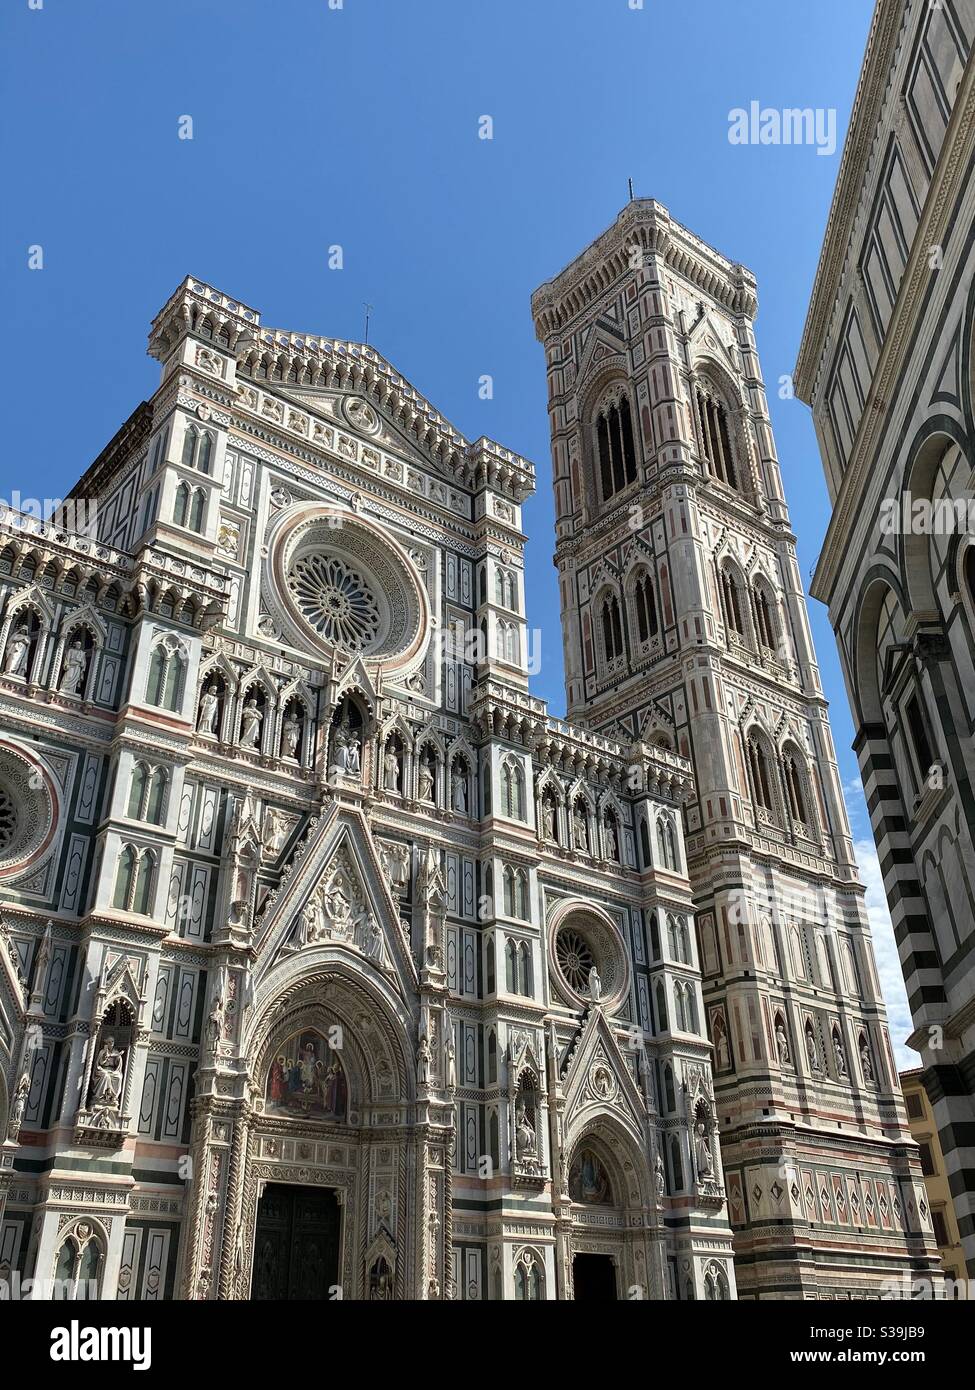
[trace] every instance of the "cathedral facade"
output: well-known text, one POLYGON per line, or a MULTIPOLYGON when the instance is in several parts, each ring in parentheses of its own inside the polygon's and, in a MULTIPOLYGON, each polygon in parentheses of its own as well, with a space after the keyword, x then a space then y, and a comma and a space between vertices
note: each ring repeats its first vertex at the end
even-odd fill
POLYGON ((371 347, 263 327, 257 311, 190 277, 160 311, 149 334, 162 379, 76 485, 52 523, 7 511, 0 529, 0 1280, 43 1297, 66 1287, 110 1299, 700 1299, 877 1296, 885 1280, 934 1267, 930 1220, 901 1104, 751 334, 754 282, 650 204, 640 201, 532 303, 548 362, 569 714, 558 720, 529 691, 521 507, 535 485, 532 465, 490 440, 467 441, 371 347))

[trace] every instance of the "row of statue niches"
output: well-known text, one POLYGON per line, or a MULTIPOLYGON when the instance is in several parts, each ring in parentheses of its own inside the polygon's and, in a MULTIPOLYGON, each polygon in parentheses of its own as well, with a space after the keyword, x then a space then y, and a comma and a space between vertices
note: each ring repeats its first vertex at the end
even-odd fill
MULTIPOLYGON (((72 696, 80 696, 84 692, 89 666, 94 649, 94 640, 88 632, 79 630, 65 645, 55 686, 59 693, 72 696)), ((4 655, 3 674, 26 680, 36 674, 33 669, 37 643, 38 632, 25 620, 13 629, 8 638, 4 655)))
MULTIPOLYGON (((811 1021, 807 1021, 804 1033, 807 1059, 811 1072, 822 1075, 826 1070, 820 1055, 811 1021)), ((782 1016, 777 1014, 775 1022, 775 1038, 777 1055, 780 1065, 791 1067, 793 1063, 791 1050, 782 1016)), ((831 1033, 831 1040, 835 1070, 838 1079, 843 1080, 849 1077, 846 1051, 838 1029, 834 1026, 831 1033)), ((864 1079, 871 1084, 875 1078, 869 1043, 866 1032, 860 1031, 857 1048, 864 1079)))

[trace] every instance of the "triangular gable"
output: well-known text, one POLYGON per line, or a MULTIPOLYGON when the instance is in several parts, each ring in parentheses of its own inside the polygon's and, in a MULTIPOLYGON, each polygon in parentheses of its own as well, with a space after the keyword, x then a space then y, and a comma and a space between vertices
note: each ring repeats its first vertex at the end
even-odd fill
POLYGON ((647 1107, 643 1096, 633 1079, 623 1053, 601 1008, 594 1006, 590 1010, 580 1038, 574 1048, 563 1085, 567 1126, 573 1116, 585 1110, 623 1109, 637 1126, 642 1127, 646 1123, 647 1107))
POLYGON ((591 326, 581 353, 578 371, 578 381, 581 388, 590 376, 617 369, 625 370, 627 343, 617 324, 602 317, 591 326))
POLYGON ((357 809, 344 806, 321 818, 296 852, 296 862, 266 906, 259 927, 255 984, 259 984, 285 955, 331 947, 348 950, 390 978, 395 978, 403 995, 418 987, 416 968, 367 823, 357 809))
POLYGON ((702 306, 701 312, 688 334, 688 344, 695 356, 711 358, 717 362, 737 380, 739 373, 739 367, 732 350, 725 342, 706 308, 702 306))

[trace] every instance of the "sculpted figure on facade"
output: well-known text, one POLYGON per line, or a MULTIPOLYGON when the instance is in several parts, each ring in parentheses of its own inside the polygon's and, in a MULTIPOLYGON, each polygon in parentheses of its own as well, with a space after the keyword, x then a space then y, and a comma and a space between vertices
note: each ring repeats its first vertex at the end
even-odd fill
POLYGON ((115 1045, 114 1036, 107 1035, 96 1057, 92 1087, 92 1108, 101 1111, 116 1111, 120 1109, 123 1074, 123 1054, 115 1045))
POLYGON ((88 657, 79 638, 75 638, 66 651, 64 657, 64 662, 59 689, 62 694, 77 695, 82 688, 87 667, 88 657))
POLYGON ((8 1124, 7 1136, 10 1141, 17 1142, 26 1108, 31 1086, 30 1077, 25 1069, 21 1075, 13 1097, 8 1124))
POLYGON ((424 754, 420 761, 418 769, 418 799, 423 802, 432 803, 434 798, 434 772, 428 755, 424 754))
POLYGON ((220 707, 219 688, 215 683, 210 683, 206 688, 201 698, 198 719, 198 728, 200 732, 216 736, 218 732, 218 723, 220 707))
POLYGON ((714 1163, 710 1139, 704 1123, 699 1121, 695 1126, 695 1155, 699 1180, 705 1181, 711 1179, 714 1175, 714 1163))
POLYGON ((301 725, 292 708, 288 711, 282 725, 282 743, 281 750, 282 756, 291 760, 297 760, 298 747, 301 730, 301 725))
POLYGON ((262 723, 264 716, 259 706, 255 696, 251 696, 246 702, 243 710, 241 723, 240 746, 244 748, 258 749, 262 723))
POLYGON ((536 1151, 536 1140, 535 1131, 528 1116, 525 1106, 523 1102, 518 1108, 516 1119, 516 1153, 518 1158, 522 1159, 535 1156, 536 1151))
POLYGON ((426 1035, 422 1035, 419 1040, 417 1060, 417 1075, 418 1083, 422 1088, 430 1085, 432 1055, 429 1041, 426 1035))
POLYGON ((22 624, 9 636, 4 664, 4 672, 10 675, 22 677, 26 676, 30 646, 30 636, 26 624, 22 624))

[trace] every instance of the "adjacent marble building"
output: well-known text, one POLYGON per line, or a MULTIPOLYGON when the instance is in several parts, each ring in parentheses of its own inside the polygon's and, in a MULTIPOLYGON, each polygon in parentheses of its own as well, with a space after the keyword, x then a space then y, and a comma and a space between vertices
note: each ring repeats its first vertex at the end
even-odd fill
POLYGON ((875 11, 796 370, 796 394, 812 406, 833 512, 811 592, 829 606, 857 730, 856 747, 915 1026, 912 1043, 922 1055, 924 1084, 934 1113, 969 1275, 975 1275, 975 758, 971 741, 975 707, 975 415, 973 411, 972 346, 975 329, 975 83, 973 0, 880 0, 875 11))
MULTIPOLYGON (((31 1279, 40 1297, 67 1286, 114 1299, 733 1299, 736 1281, 682 814, 693 771, 667 725, 646 724, 620 738, 551 717, 529 690, 521 506, 535 485, 532 465, 488 439, 467 440, 372 348, 263 326, 259 312, 189 277, 157 314, 148 341, 161 381, 82 477, 51 524, 6 511, 0 522, 0 1268, 16 1297, 31 1279)), ((906 1252, 913 1188, 883 1155, 876 1176, 876 1225, 906 1252)))

